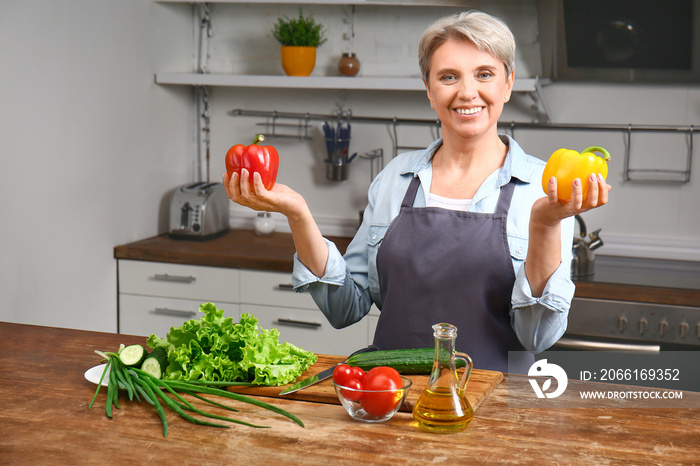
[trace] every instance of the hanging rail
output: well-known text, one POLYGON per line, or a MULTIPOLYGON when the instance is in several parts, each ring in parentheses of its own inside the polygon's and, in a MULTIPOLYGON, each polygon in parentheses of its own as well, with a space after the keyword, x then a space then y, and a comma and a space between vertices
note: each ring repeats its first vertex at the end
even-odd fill
POLYGON ((235 109, 229 113, 233 116, 248 116, 272 118, 300 119, 305 120, 329 120, 338 119, 346 121, 365 123, 374 123, 389 124, 393 123, 400 124, 431 125, 439 125, 439 120, 409 119, 404 118, 368 117, 354 116, 351 111, 340 111, 334 114, 321 114, 303 113, 247 110, 235 109))
POLYGON ((410 125, 431 126, 436 128, 439 136, 440 126, 440 121, 437 119, 434 120, 378 117, 365 117, 352 115, 351 110, 339 111, 334 114, 320 114, 285 112, 248 110, 234 109, 229 113, 233 116, 245 116, 269 118, 273 121, 257 124, 267 126, 271 132, 268 136, 273 137, 289 138, 310 139, 308 132, 308 122, 311 120, 336 120, 356 123, 383 124, 389 124, 393 126, 393 156, 397 156, 400 150, 408 150, 417 149, 419 147, 400 145, 397 128, 400 125, 410 125), (287 125, 290 126, 296 126, 303 135, 281 134, 276 131, 281 125, 276 121, 279 119, 295 119, 299 120, 299 125, 287 125))
MULTIPOLYGON (((353 115, 349 110, 337 112, 333 114, 323 114, 265 111, 234 109, 229 113, 233 116, 246 116, 269 117, 300 119, 323 120, 335 119, 350 120, 356 122, 392 124, 390 123, 425 125, 435 125, 440 123, 438 119, 411 119, 392 117, 366 117, 353 115)), ((694 126, 652 125, 611 125, 589 124, 565 124, 518 122, 499 122, 498 127, 513 129, 538 129, 571 130, 617 131, 664 132, 684 132, 689 133, 694 131, 694 126)))
MULTIPOLYGON (((625 150, 624 169, 624 177, 625 181, 669 183, 689 183, 692 165, 694 126, 654 125, 647 125, 579 124, 567 124, 516 122, 498 122, 500 128, 510 130, 512 136, 516 129, 558 130, 581 131, 612 131, 625 133, 627 142, 625 150), (631 132, 687 133, 689 139, 685 170, 645 169, 638 169, 630 168, 631 150, 631 132), (648 178, 634 178, 634 174, 652 176, 648 178), (662 177, 653 178, 656 173, 662 177)), ((273 127, 277 118, 309 120, 326 120, 333 119, 372 124, 387 124, 394 125, 394 131, 397 125, 412 125, 435 126, 440 129, 440 121, 428 119, 412 119, 392 117, 374 117, 354 116, 350 110, 339 111, 334 114, 320 114, 234 109, 229 113, 233 116, 248 116, 273 118, 273 127)), ((395 141, 395 156, 397 148, 404 148, 395 141)), ((278 135, 284 137, 290 136, 278 135)))
POLYGON ((579 131, 613 131, 625 133, 626 137, 624 160, 624 181, 654 183, 686 184, 690 181, 692 165, 694 126, 652 125, 603 125, 581 124, 553 124, 519 123, 513 122, 509 123, 499 123, 499 127, 510 128, 512 137, 514 134, 514 130, 519 128, 528 129, 562 130, 579 131), (685 170, 653 169, 631 168, 631 154, 632 132, 687 133, 688 137, 688 150, 686 155, 685 170), (635 179, 635 175, 640 176, 635 179))

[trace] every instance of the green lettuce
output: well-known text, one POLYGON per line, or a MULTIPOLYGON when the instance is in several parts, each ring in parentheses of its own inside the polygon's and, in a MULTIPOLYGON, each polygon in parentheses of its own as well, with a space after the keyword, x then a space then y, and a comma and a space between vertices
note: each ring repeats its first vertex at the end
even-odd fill
POLYGON ((317 360, 316 354, 289 343, 279 344, 279 331, 275 329, 263 329, 258 326, 258 320, 251 314, 242 314, 240 321, 236 323, 229 317, 225 318, 223 309, 218 309, 212 302, 200 305, 199 311, 204 313, 203 317, 186 321, 181 326, 172 328, 164 339, 152 333, 146 342, 150 348, 162 348, 168 353, 168 366, 161 378, 175 380, 206 380, 240 382, 247 382, 260 385, 282 385, 292 382, 317 360))

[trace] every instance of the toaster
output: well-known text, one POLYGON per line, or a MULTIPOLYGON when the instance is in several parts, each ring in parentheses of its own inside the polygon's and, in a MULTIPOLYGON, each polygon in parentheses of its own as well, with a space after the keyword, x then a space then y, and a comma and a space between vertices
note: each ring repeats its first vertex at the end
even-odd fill
POLYGON ((229 200, 222 183, 197 182, 178 187, 173 194, 171 201, 169 214, 170 236, 179 239, 203 240, 225 233, 229 228, 229 200))

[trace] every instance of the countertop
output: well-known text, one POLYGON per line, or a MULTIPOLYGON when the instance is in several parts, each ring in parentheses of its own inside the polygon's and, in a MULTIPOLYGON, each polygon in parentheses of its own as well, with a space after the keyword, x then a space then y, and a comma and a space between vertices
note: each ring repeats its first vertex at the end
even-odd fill
POLYGON ((595 260, 595 271, 593 275, 575 280, 576 288, 576 296, 581 297, 630 301, 671 305, 691 306, 700 307, 700 262, 682 261, 606 256, 597 256, 595 260))
MULTIPOLYGON (((291 233, 275 232, 268 236, 259 236, 252 230, 236 230, 232 229, 220 236, 203 241, 174 239, 165 234, 115 247, 113 256, 117 259, 125 259, 185 264, 286 272, 292 272, 295 248, 291 233)), ((337 245, 340 251, 344 252, 351 239, 342 237, 327 237, 337 245)))
POLYGON ((508 399, 525 395, 509 385, 508 377, 483 401, 467 431, 449 435, 430 434, 417 429, 410 413, 399 412, 387 423, 371 424, 352 420, 339 405, 302 401, 265 398, 299 417, 306 425, 305 429, 274 413, 238 404, 236 418, 270 426, 267 430, 235 425, 228 430, 194 425, 169 412, 169 436, 164 439, 160 422, 149 405, 129 401, 120 395, 120 407, 112 420, 104 416, 106 392, 103 388, 91 410, 86 409, 96 387, 84 379, 84 371, 100 362, 94 349, 113 350, 120 344, 146 343, 143 337, 5 323, 0 323, 0 448, 0 462, 11 464, 287 464, 461 464, 470 463, 491 464, 688 464, 697 463, 700 446, 700 409, 653 409, 542 409, 509 407, 508 399))
MULTIPOLYGON (((276 232, 269 236, 257 236, 253 230, 230 230, 225 235, 206 241, 173 240, 166 234, 115 247, 113 256, 118 259, 126 259, 273 271, 292 272, 294 245, 291 234, 276 232)), ((577 297, 581 297, 691 306, 700 306, 700 262, 671 261, 600 256, 596 258, 595 275, 575 280, 577 297)), ((329 237, 338 247, 343 253, 352 239, 344 237, 329 237)))

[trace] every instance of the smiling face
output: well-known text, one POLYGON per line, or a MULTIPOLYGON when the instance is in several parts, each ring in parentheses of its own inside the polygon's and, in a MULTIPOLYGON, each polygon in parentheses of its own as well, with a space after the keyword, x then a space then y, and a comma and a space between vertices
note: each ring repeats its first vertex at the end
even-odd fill
POLYGON ((502 112, 504 105, 510 98, 513 82, 513 73, 506 75, 504 64, 487 52, 481 51, 472 43, 465 40, 449 39, 436 49, 431 59, 428 84, 426 83, 428 97, 442 124, 443 135, 446 140, 454 137, 470 139, 497 132, 497 122, 502 112))

